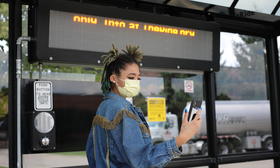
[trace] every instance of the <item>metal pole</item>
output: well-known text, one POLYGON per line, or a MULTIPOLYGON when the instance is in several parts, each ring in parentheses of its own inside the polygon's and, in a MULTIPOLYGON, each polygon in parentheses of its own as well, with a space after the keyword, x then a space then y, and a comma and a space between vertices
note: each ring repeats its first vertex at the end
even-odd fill
POLYGON ((16 53, 17 47, 16 43, 17 39, 21 36, 21 28, 22 28, 21 24, 22 20, 21 9, 21 1, 19 0, 12 0, 7 2, 9 2, 9 55, 9 60, 8 58, 9 64, 9 86, 8 117, 8 128, 9 156, 9 167, 13 168, 17 167, 17 142, 16 144, 17 138, 17 122, 16 124, 17 116, 17 106, 16 101, 17 103, 17 98, 16 91, 17 93, 16 82, 16 63, 15 65, 17 55, 16 53))
POLYGON ((267 37, 266 40, 267 58, 266 56, 267 62, 269 82, 269 92, 270 90, 269 97, 270 102, 271 106, 270 108, 271 110, 271 124, 272 128, 273 146, 273 150, 278 153, 278 157, 274 159, 274 166, 275 168, 279 168, 280 164, 280 156, 279 158, 280 150, 280 125, 279 123, 280 119, 279 110, 280 112, 279 99, 280 99, 279 94, 280 90, 279 85, 279 61, 277 49, 277 41, 276 37, 267 37))
POLYGON ((216 120, 215 101, 216 97, 215 96, 216 92, 215 83, 215 72, 205 72, 204 75, 204 82, 205 86, 204 88, 205 92, 206 108, 206 117, 208 144, 208 153, 209 157, 211 157, 213 162, 209 165, 209 168, 218 168, 218 159, 217 161, 218 156, 217 135, 216 120))
POLYGON ((32 39, 29 37, 19 37, 17 40, 17 51, 16 68, 17 88, 17 168, 21 168, 22 167, 21 150, 21 86, 22 68, 22 58, 21 49, 21 45, 23 41, 29 41, 32 39))

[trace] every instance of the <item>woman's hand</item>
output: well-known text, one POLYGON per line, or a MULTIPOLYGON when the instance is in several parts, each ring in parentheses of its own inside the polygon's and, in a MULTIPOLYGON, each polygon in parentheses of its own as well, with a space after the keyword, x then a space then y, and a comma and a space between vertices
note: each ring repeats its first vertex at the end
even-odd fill
POLYGON ((184 116, 180 131, 179 135, 176 138, 176 144, 178 147, 183 145, 184 144, 194 136, 199 130, 201 126, 201 110, 199 110, 196 114, 195 118, 190 122, 188 120, 188 112, 184 114, 184 116))

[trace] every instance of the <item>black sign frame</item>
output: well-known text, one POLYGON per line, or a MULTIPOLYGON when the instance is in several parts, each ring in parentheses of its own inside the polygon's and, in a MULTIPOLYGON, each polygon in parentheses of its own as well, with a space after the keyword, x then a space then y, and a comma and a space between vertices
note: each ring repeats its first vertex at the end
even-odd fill
POLYGON ((105 54, 101 52, 86 51, 66 49, 48 48, 49 38, 49 20, 50 10, 53 10, 67 12, 80 13, 105 17, 151 23, 171 26, 182 27, 187 21, 188 25, 188 28, 192 28, 200 30, 204 30, 213 32, 212 57, 212 61, 193 60, 189 59, 172 58, 144 55, 143 63, 143 67, 148 68, 173 69, 195 70, 204 71, 219 71, 220 65, 220 34, 219 25, 212 21, 203 21, 179 17, 167 16, 119 8, 115 7, 94 5, 68 1, 62 1, 48 0, 50 1, 39 0, 36 6, 30 6, 29 13, 29 24, 28 29, 29 35, 36 40, 29 43, 29 62, 33 63, 37 62, 50 63, 79 64, 84 65, 100 65, 101 55, 105 54))

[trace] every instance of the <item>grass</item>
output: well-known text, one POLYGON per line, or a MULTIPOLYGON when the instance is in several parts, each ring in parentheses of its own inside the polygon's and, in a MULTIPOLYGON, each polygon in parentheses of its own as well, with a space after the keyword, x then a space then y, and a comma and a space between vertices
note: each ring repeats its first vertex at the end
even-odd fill
POLYGON ((58 154, 68 156, 86 156, 86 152, 84 151, 78 151, 74 152, 57 152, 53 154, 58 154))

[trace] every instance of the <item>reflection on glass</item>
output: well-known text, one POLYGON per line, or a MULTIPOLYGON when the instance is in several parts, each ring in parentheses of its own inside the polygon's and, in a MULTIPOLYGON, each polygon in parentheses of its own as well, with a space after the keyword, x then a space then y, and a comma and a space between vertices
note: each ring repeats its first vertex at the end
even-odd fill
POLYGON ((214 4, 215 5, 224 6, 228 7, 232 4, 233 0, 214 0, 216 1, 210 0, 192 0, 190 1, 195 1, 205 3, 214 4))
POLYGON ((261 161, 247 162, 241 163, 227 164, 219 165, 219 168, 238 168, 236 167, 249 168, 259 167, 266 168, 274 168, 273 161, 274 160, 263 160, 265 161, 261 161))
POLYGON ((229 33, 221 33, 221 63, 221 70, 217 74, 217 93, 218 99, 239 100, 267 100, 266 78, 265 73, 264 50, 264 40, 261 38, 251 36, 247 36, 229 33))
POLYGON ((236 6, 236 8, 250 11, 254 11, 257 12, 270 14, 272 12, 276 5, 278 1, 279 0, 257 0, 259 1, 253 0, 239 0, 236 6))
POLYGON ((219 153, 222 154, 236 153, 252 151, 269 150, 273 150, 271 130, 270 103, 267 96, 267 84, 265 68, 265 42, 263 38, 229 33, 221 33, 221 69, 216 75, 217 96, 216 99, 216 109, 217 131, 219 144, 218 145, 219 153))
POLYGON ((275 15, 280 16, 280 10, 279 8, 275 15))
MULTIPOLYGON (((144 69, 141 73, 141 90, 139 95, 133 99, 134 105, 141 108, 146 117, 149 113, 147 109, 147 97, 164 97, 166 101, 166 121, 160 122, 154 122, 148 121, 151 133, 152 138, 154 143, 159 143, 177 136, 179 132, 179 128, 181 124, 183 112, 184 108, 189 109, 190 101, 195 98, 198 99, 203 99, 203 75, 201 74, 186 73, 180 72, 169 73, 162 71, 148 70, 144 69)), ((202 146, 207 146, 206 130, 205 113, 205 108, 203 103, 203 112, 202 116, 203 120, 203 127, 202 131, 197 134, 194 138, 182 147, 183 153, 187 155, 188 154, 202 154, 202 146)), ((203 154, 207 154, 206 149, 203 154)))
POLYGON ((76 68, 72 66, 56 66, 48 65, 46 66, 44 65, 41 72, 40 72, 39 68, 32 68, 32 70, 24 70, 21 76, 25 79, 39 79, 40 74, 41 75, 41 79, 46 80, 60 80, 79 81, 84 81, 99 82, 101 77, 102 69, 97 67, 92 68, 94 67, 89 68, 90 70, 87 69, 82 67, 76 67, 76 68))
POLYGON ((22 49, 23 57, 23 67, 22 78, 25 79, 38 79, 41 77, 42 80, 58 80, 79 81, 100 82, 102 73, 102 67, 94 66, 79 66, 59 64, 43 64, 42 63, 41 68, 37 63, 31 64, 28 62, 27 51, 27 43, 23 43, 22 49))

